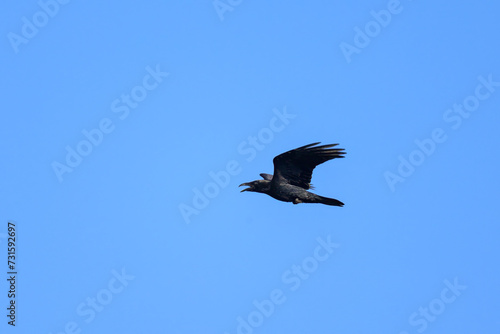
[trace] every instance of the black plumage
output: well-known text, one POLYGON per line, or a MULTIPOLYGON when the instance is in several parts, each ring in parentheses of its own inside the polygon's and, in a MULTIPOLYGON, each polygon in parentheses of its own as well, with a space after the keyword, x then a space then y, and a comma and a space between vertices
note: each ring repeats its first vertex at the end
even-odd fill
POLYGON ((240 186, 249 186, 240 192, 248 191, 264 193, 278 200, 288 202, 293 202, 293 204, 304 203, 320 203, 335 206, 342 206, 345 204, 335 199, 325 197, 306 191, 311 188, 311 179, 314 168, 318 165, 335 158, 343 158, 345 153, 344 149, 338 148, 332 148, 339 144, 333 144, 317 146, 319 142, 300 147, 281 154, 277 156, 273 159, 274 169, 274 175, 263 173, 259 175, 264 179, 241 184, 240 186))

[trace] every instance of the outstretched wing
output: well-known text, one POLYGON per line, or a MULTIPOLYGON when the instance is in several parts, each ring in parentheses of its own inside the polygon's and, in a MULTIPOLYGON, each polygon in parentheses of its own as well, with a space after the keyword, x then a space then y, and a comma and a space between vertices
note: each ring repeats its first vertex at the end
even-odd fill
POLYGON ((264 173, 261 173, 260 176, 265 180, 271 181, 273 177, 273 175, 264 173))
POLYGON ((307 145, 288 151, 277 156, 273 159, 274 167, 274 171, 273 182, 286 183, 301 187, 307 190, 311 187, 310 185, 313 169, 318 165, 335 158, 343 158, 345 153, 343 149, 338 148, 334 149, 338 144, 334 144, 318 146, 319 142, 307 145))

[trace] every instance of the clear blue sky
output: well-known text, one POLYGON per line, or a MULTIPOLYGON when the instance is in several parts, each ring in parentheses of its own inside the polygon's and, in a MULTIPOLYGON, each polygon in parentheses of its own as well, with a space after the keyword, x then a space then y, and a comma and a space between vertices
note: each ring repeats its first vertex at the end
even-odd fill
POLYGON ((2 159, 0 227, 1 297, 1 333, 258 333, 395 333, 500 333, 500 301, 498 173, 500 102, 499 4, 494 1, 470 2, 428 1, 280 2, 235 0, 123 2, 110 4, 99 2, 35 0, 3 3, 1 7, 2 159), (345 207, 283 203, 261 194, 239 192, 238 184, 258 179, 261 172, 273 173, 272 158, 281 152, 317 141, 338 144, 348 152, 346 158, 327 162, 313 171, 314 192, 344 201, 345 207), (17 225, 16 329, 7 324, 7 221, 17 225))

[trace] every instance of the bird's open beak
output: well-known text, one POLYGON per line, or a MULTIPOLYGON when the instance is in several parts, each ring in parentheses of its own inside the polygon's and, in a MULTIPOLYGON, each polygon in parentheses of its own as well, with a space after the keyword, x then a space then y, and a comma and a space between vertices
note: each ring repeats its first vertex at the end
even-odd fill
POLYGON ((243 183, 239 185, 239 187, 244 186, 248 186, 249 188, 246 188, 240 191, 241 192, 247 191, 252 188, 249 187, 252 185, 249 183, 243 183))

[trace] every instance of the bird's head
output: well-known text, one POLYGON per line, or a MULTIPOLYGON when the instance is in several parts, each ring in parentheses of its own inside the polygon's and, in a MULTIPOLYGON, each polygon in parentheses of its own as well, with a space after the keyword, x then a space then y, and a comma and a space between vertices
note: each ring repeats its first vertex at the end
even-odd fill
POLYGON ((270 187, 270 181, 266 180, 257 180, 255 181, 240 184, 239 186, 245 186, 249 187, 242 190, 240 191, 242 192, 246 191, 255 192, 265 193, 268 191, 270 187))

